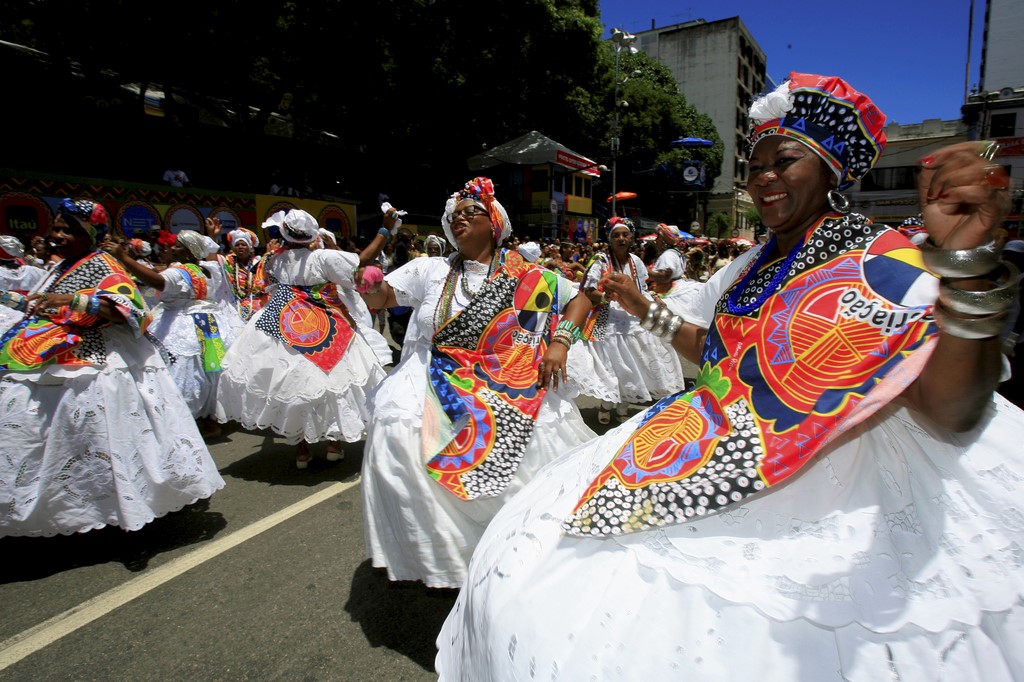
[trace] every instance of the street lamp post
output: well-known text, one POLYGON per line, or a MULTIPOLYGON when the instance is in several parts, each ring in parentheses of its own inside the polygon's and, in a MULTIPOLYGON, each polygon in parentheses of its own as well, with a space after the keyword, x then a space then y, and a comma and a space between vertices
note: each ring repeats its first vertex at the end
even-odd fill
MULTIPOLYGON (((614 115, 611 142, 612 169, 612 184, 611 193, 612 197, 611 216, 617 216, 617 158, 620 146, 619 133, 619 110, 620 106, 619 95, 620 82, 619 77, 620 54, 623 49, 628 50, 630 54, 635 54, 638 50, 633 44, 636 40, 636 36, 625 32, 618 28, 613 28, 611 39, 614 44, 615 56, 614 115)), ((627 102, 621 102, 621 106, 626 106, 627 102)))

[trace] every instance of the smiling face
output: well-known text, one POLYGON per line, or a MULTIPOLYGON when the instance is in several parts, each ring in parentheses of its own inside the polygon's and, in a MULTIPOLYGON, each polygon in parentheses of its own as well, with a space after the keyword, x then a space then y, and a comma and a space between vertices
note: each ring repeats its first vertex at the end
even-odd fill
POLYGON ((761 217, 761 222, 775 233, 781 249, 798 241, 828 209, 827 192, 835 186, 835 176, 820 158, 806 146, 797 140, 782 136, 772 135, 759 141, 750 157, 747 189, 761 217))
POLYGON ((53 226, 47 239, 54 244, 56 253, 66 260, 78 260, 88 254, 92 248, 92 243, 87 233, 73 220, 69 222, 61 215, 56 215, 53 226))

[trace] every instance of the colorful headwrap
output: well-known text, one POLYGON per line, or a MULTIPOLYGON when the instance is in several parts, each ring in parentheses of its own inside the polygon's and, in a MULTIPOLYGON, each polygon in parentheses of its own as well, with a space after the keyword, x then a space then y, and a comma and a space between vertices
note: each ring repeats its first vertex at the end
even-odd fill
POLYGON ((109 220, 107 212, 101 204, 85 199, 74 200, 66 197, 57 208, 57 213, 63 217, 70 226, 76 226, 85 231, 94 245, 105 236, 109 220))
POLYGON ((0 238, 0 259, 7 260, 15 260, 23 257, 25 252, 24 246, 18 238, 10 235, 2 235, 0 238))
POLYGON ((207 254, 207 246, 202 235, 195 231, 191 230, 181 230, 177 235, 177 242, 182 244, 197 260, 204 258, 207 254))
POLYGON ((660 223, 656 229, 658 234, 671 245, 674 246, 678 244, 682 239, 682 233, 679 227, 675 225, 671 225, 660 223))
POLYGON ((792 72, 787 80, 774 91, 756 100, 750 107, 750 132, 747 139, 749 154, 761 139, 770 135, 781 135, 796 138, 821 157, 837 176, 839 190, 847 189, 865 176, 879 157, 886 143, 884 128, 886 117, 867 96, 854 89, 840 78, 792 72))
POLYGON ((176 235, 166 230, 160 229, 157 234, 157 244, 163 247, 168 247, 173 246, 176 242, 176 235))
POLYGON ((129 245, 131 249, 133 256, 137 258, 146 258, 152 254, 152 247, 150 243, 144 240, 137 238, 129 239, 129 245))
POLYGON ((635 234, 636 230, 634 223, 630 219, 617 216, 612 216, 608 221, 605 241, 610 241, 611 233, 616 227, 623 226, 627 228, 632 236, 635 234))
POLYGON ((491 221, 496 244, 500 246, 511 233, 512 225, 507 213, 501 204, 495 199, 493 182, 489 178, 483 177, 477 177, 466 183, 464 188, 452 194, 448 199, 442 219, 442 224, 446 238, 453 247, 457 248, 457 243, 451 228, 451 215, 458 203, 469 198, 482 208, 488 211, 491 221))
POLYGON ((230 231, 227 236, 228 244, 233 247, 237 241, 243 241, 247 243, 252 250, 259 246, 259 240, 256 234, 251 230, 244 228, 237 228, 237 229, 230 231))
POLYGON ((265 230, 272 226, 277 226, 280 230, 281 236, 288 242, 294 244, 308 244, 314 241, 319 235, 319 225, 314 217, 306 211, 299 209, 292 209, 287 212, 279 211, 274 214, 261 225, 265 230))

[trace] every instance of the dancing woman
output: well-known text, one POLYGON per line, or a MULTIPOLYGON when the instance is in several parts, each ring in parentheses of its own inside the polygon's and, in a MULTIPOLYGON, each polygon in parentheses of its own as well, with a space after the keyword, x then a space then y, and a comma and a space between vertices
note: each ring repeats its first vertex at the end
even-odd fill
POLYGON ((511 223, 488 178, 475 178, 448 199, 442 221, 446 238, 456 250, 450 259, 419 258, 387 275, 378 290, 363 295, 370 307, 412 306, 413 315, 402 360, 371 396, 372 422, 367 433, 362 470, 363 511, 367 553, 375 567, 386 567, 390 580, 420 580, 429 587, 454 588, 461 585, 470 555, 492 516, 543 465, 576 444, 594 437, 572 400, 557 389, 564 384, 567 352, 591 305, 565 278, 524 260, 517 252, 501 248, 511 231, 511 223))
POLYGON ((320 237, 317 219, 303 210, 275 213, 263 226, 277 225, 285 245, 269 256, 266 272, 270 289, 268 301, 250 320, 224 358, 217 399, 217 417, 220 422, 236 421, 248 430, 270 429, 296 446, 295 466, 305 470, 311 459, 309 444, 327 440, 327 461, 338 461, 343 455, 341 443, 362 440, 370 413, 366 406, 366 393, 386 375, 372 348, 356 330, 357 323, 339 295, 337 288, 355 288, 354 274, 361 264, 371 263, 388 238, 389 229, 382 227, 372 243, 361 255, 334 249, 309 249, 320 237))
POLYGON ((883 149, 885 118, 867 97, 839 78, 794 73, 778 90, 752 105, 748 190, 773 238, 713 275, 683 319, 651 304, 625 275, 611 274, 604 290, 681 352, 702 363, 696 389, 670 398, 547 467, 494 518, 476 551, 463 590, 438 639, 440 680, 525 680, 534 671, 556 670, 565 679, 960 680, 1024 680, 1024 662, 1016 643, 1024 640, 1024 573, 1020 570, 1024 531, 1024 454, 1016 445, 1024 431, 1024 413, 993 392, 1000 376, 1000 331, 1015 294, 1015 272, 1001 263, 994 240, 1009 206, 1009 179, 986 145, 974 141, 943 148, 920 160, 919 194, 930 241, 921 252, 897 231, 850 212, 841 192, 865 176, 883 149))
POLYGON ((597 417, 601 424, 609 424, 613 406, 618 422, 626 421, 629 403, 648 403, 681 390, 684 386, 683 372, 678 355, 669 345, 640 326, 639 321, 616 302, 607 300, 600 281, 611 273, 620 273, 631 278, 639 290, 647 295, 648 272, 639 256, 631 252, 635 228, 629 219, 613 217, 610 223, 608 240, 610 247, 608 253, 599 253, 588 271, 583 286, 584 293, 594 305, 581 342, 572 347, 569 358, 570 380, 584 394, 602 400, 597 417))
POLYGON ((104 207, 92 201, 66 199, 60 204, 48 239, 63 258, 38 291, 25 302, 23 319, 0 339, 0 536, 72 534, 112 525, 135 531, 155 518, 209 496, 225 485, 156 346, 143 335, 150 321, 146 305, 127 271, 111 255, 95 249, 108 224, 104 207))
POLYGON ((158 291, 159 302, 153 309, 152 333, 175 358, 169 369, 204 437, 210 438, 218 436, 221 430, 215 418, 217 388, 224 356, 243 326, 237 314, 208 299, 211 278, 216 264, 202 262, 209 254, 209 245, 200 233, 190 230, 183 230, 169 239, 170 265, 159 272, 136 260, 128 243, 107 241, 102 246, 118 259, 139 282, 158 291))

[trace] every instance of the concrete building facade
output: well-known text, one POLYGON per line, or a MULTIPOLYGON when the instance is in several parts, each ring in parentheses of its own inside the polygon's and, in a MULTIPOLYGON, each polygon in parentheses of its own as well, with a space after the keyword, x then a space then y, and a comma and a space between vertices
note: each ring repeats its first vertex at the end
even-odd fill
POLYGON ((885 127, 887 142, 886 146, 874 167, 862 181, 846 194, 851 198, 852 210, 870 217, 875 222, 880 222, 896 227, 906 218, 917 215, 921 209, 917 192, 917 172, 921 158, 944 146, 967 140, 967 129, 961 120, 928 119, 921 123, 904 125, 892 122, 885 127))
POLYGON ((1020 238, 1024 233, 1024 39, 1024 3, 1019 0, 988 0, 985 13, 983 46, 979 81, 962 108, 963 119, 967 126, 968 140, 994 140, 1001 145, 995 160, 1010 174, 1012 199, 1010 212, 1004 224, 1010 236, 1020 238))
MULTIPOLYGON (((746 134, 746 113, 753 98, 765 91, 766 56, 738 16, 709 22, 702 19, 659 28, 652 26, 651 30, 636 33, 636 47, 668 68, 678 83, 678 88, 690 105, 711 118, 725 146, 721 173, 706 192, 703 215, 695 216, 704 226, 707 217, 715 213, 726 213, 735 232, 743 236, 752 237, 756 224, 748 224, 745 214, 753 206, 745 190, 746 172, 744 141, 746 134)), ((689 223, 691 216, 677 216, 680 223, 689 223)), ((680 138, 688 135, 688 131, 679 131, 680 138)))

